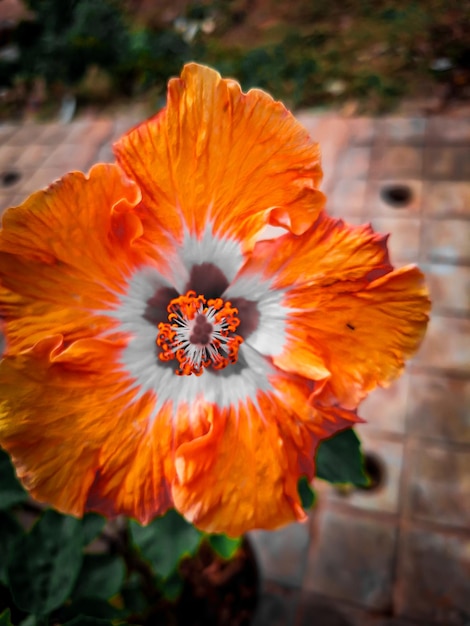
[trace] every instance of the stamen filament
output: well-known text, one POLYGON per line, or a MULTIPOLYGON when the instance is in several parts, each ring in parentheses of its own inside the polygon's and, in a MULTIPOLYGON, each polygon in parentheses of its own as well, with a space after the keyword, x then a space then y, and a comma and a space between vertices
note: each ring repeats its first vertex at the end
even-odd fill
POLYGON ((156 342, 160 349, 159 358, 163 361, 178 360, 179 367, 174 371, 178 375, 201 375, 205 369, 211 366, 218 371, 229 365, 237 362, 239 347, 244 340, 241 336, 234 334, 240 323, 238 316, 238 311, 229 301, 225 301, 221 298, 207 299, 191 290, 185 294, 171 300, 167 308, 168 314, 168 322, 163 322, 158 325, 158 334, 156 342))

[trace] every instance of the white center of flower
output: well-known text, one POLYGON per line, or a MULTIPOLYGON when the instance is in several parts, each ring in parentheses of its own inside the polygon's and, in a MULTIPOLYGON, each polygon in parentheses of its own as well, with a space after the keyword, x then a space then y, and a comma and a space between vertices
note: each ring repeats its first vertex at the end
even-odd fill
POLYGON ((188 291, 185 295, 172 299, 167 307, 168 315, 168 322, 158 324, 159 333, 156 342, 161 349, 159 356, 160 360, 165 361, 176 359, 179 365, 175 372, 179 375, 201 375, 205 368, 223 369, 228 365, 237 361, 238 355, 238 349, 243 340, 241 336, 234 334, 241 320, 237 317, 238 311, 231 303, 220 298, 206 300, 204 296, 198 295, 193 291, 188 291))

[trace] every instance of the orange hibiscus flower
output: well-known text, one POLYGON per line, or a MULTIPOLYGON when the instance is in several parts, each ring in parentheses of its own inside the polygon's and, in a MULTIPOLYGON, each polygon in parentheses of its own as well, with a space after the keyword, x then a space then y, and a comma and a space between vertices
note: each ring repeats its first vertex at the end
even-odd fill
POLYGON ((299 476, 314 477, 314 453, 320 440, 357 422, 356 407, 370 390, 395 378, 424 335, 429 304, 421 272, 413 265, 394 271, 387 255, 386 238, 373 233, 369 226, 351 227, 324 214, 319 148, 285 108, 258 89, 243 94, 238 84, 207 68, 190 63, 169 85, 167 108, 128 133, 114 146, 118 164, 98 164, 86 176, 75 171, 5 213, 0 238, 0 312, 4 320, 5 354, 0 366, 0 443, 10 453, 21 480, 34 497, 76 516, 90 509, 107 515, 126 514, 146 523, 172 506, 203 530, 237 535, 254 527, 271 528, 304 517, 297 490, 299 476), (282 226, 286 234, 273 240, 259 240, 266 224, 282 226))

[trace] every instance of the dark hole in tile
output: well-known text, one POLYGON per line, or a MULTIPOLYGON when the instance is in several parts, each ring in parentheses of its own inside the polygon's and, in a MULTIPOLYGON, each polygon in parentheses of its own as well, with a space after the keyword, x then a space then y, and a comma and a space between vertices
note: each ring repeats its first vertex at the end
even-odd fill
POLYGON ((3 172, 0 175, 0 185, 3 187, 7 187, 13 185, 21 178, 21 174, 13 169, 9 171, 3 172))
POLYGON ((362 490, 371 491, 376 490, 384 484, 386 471, 383 463, 376 455, 366 452, 364 455, 364 467, 366 475, 369 477, 369 484, 363 487, 359 486, 358 488, 362 490))
POLYGON ((390 185, 384 186, 381 190, 380 195, 383 201, 385 202, 393 208, 404 208, 412 202, 413 198, 413 191, 408 185, 396 185, 390 185))

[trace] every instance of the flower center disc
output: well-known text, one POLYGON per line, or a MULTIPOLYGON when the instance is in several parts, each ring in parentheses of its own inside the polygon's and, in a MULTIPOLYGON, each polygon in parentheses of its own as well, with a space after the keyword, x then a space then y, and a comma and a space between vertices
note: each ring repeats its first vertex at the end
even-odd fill
POLYGON ((239 345, 244 341, 241 336, 234 334, 240 323, 237 310, 229 301, 225 301, 221 298, 207 299, 193 291, 189 291, 185 294, 171 300, 167 308, 168 314, 168 323, 159 323, 156 343, 161 349, 159 356, 160 360, 165 361, 176 359, 179 365, 175 371, 176 375, 201 375, 206 367, 211 366, 215 369, 223 369, 228 365, 237 362, 239 345))

